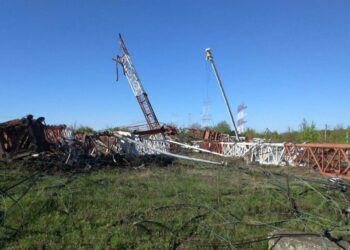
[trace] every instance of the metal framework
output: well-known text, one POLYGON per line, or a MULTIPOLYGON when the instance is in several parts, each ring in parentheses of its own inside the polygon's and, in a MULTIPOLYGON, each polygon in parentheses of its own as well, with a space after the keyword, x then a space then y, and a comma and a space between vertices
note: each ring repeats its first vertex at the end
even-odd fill
POLYGON ((137 100, 145 117, 149 130, 153 130, 160 129, 161 127, 154 111, 146 93, 143 87, 140 79, 132 62, 130 55, 120 34, 119 35, 119 43, 121 52, 121 56, 117 56, 112 60, 116 60, 117 79, 118 81, 118 63, 122 65, 123 72, 127 79, 132 89, 133 93, 137 100))
POLYGON ((236 143, 227 143, 221 142, 219 143, 221 146, 222 151, 221 153, 227 156, 236 157, 246 157, 251 151, 255 145, 255 143, 246 142, 236 143))
POLYGON ((285 146, 286 152, 294 166, 302 166, 311 168, 316 169, 323 174, 330 175, 340 175, 350 179, 350 144, 317 144, 313 143, 303 144, 296 144, 288 143, 283 146, 285 146))
POLYGON ((228 157, 243 157, 247 159, 251 162, 255 162, 264 165, 288 165, 298 167, 306 167, 317 170, 321 173, 327 175, 335 175, 350 179, 350 144, 328 144, 306 143, 302 144, 284 143, 254 142, 231 142, 209 141, 198 141, 194 144, 201 146, 200 147, 228 157))
MULTIPOLYGON (((350 178, 350 145, 340 144, 302 144, 280 143, 254 142, 240 142, 240 140, 235 122, 219 75, 212 55, 210 49, 206 49, 206 58, 211 64, 213 69, 221 91, 235 131, 236 142, 229 142, 229 139, 223 141, 220 135, 205 131, 204 134, 200 133, 200 140, 195 143, 202 148, 229 157, 243 157, 247 158, 252 162, 256 162, 260 164, 283 165, 291 165, 299 167, 307 167, 316 169, 323 174, 338 175, 350 178)), ((130 55, 120 34, 119 35, 119 43, 121 52, 121 56, 116 56, 114 60, 116 61, 116 69, 118 70, 118 63, 122 65, 123 72, 126 77, 139 104, 147 122, 148 129, 157 133, 161 131, 161 127, 146 93, 142 85, 139 77, 132 62, 130 55)), ((133 141, 136 146, 136 151, 142 154, 161 152, 163 153, 169 150, 169 144, 164 141, 164 136, 158 140, 156 135, 154 135, 154 140, 141 140, 137 142, 133 141)), ((55 135, 54 131, 50 131, 49 135, 55 135)), ((243 118, 239 125, 244 122, 243 118)), ((117 81, 118 79, 118 71, 117 72, 117 81)))
POLYGON ((254 162, 258 162, 259 164, 266 165, 285 165, 288 161, 285 157, 285 151, 284 144, 282 143, 257 143, 252 151, 251 157, 251 161, 254 162))
POLYGON ((237 126, 238 132, 242 134, 243 133, 245 132, 245 125, 246 121, 245 118, 246 116, 245 111, 247 108, 247 106, 243 104, 240 104, 237 109, 237 126))
POLYGON ((230 157, 243 157, 247 159, 251 162, 255 162, 264 165, 285 165, 289 161, 286 159, 284 143, 277 143, 255 142, 200 142, 199 145, 204 148, 209 150, 213 150, 217 153, 230 157))

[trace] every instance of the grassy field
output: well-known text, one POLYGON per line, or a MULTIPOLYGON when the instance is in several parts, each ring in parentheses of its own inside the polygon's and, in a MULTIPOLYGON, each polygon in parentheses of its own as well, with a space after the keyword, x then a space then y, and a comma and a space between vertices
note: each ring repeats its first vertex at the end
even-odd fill
POLYGON ((350 207, 350 197, 348 191, 343 192, 334 185, 329 185, 326 178, 307 171, 281 167, 269 167, 247 166, 242 163, 231 163, 224 167, 217 167, 178 161, 166 167, 143 166, 138 168, 121 169, 114 167, 108 167, 84 173, 72 171, 44 173, 4 164, 1 166, 0 179, 1 196, 0 205, 0 247, 7 249, 67 248, 72 249, 224 249, 268 249, 266 238, 274 230, 283 230, 321 233, 328 229, 331 236, 347 238, 349 231, 346 209, 350 207))

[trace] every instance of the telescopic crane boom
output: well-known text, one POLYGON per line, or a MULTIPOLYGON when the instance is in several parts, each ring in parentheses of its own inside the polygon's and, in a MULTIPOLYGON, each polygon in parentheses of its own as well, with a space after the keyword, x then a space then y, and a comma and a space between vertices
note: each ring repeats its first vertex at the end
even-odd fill
POLYGON ((238 132, 234 119, 230 106, 225 93, 221 80, 216 67, 212 54, 210 48, 208 48, 205 50, 206 60, 208 60, 210 62, 217 80, 219 86, 226 105, 228 111, 230 116, 231 122, 234 128, 236 140, 239 141, 240 141, 238 132))
POLYGON ((119 42, 121 53, 120 57, 118 54, 113 60, 116 62, 117 79, 118 81, 118 63, 122 65, 123 72, 127 79, 138 102, 145 117, 147 124, 149 130, 157 130, 161 129, 161 127, 154 111, 146 93, 143 87, 139 77, 133 64, 129 53, 122 38, 119 33, 119 42))

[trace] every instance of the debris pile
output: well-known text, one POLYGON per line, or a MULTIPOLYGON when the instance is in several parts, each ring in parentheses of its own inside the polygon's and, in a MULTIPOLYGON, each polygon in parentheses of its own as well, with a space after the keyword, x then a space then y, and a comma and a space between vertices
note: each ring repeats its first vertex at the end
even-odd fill
POLYGON ((133 158, 133 156, 154 155, 159 154, 153 149, 167 151, 168 144, 164 141, 151 140, 147 140, 137 135, 123 131, 107 131, 96 133, 84 133, 76 132, 64 125, 50 126, 45 124, 45 118, 41 117, 34 119, 33 115, 29 115, 24 118, 8 121, 0 124, 0 160, 11 161, 18 159, 24 159, 41 157, 42 158, 54 160, 68 165, 85 165, 89 162, 93 161, 95 163, 102 159, 107 159, 111 162, 117 162, 116 158, 122 156, 125 158, 133 158))
POLYGON ((227 142, 234 142, 235 140, 235 138, 234 137, 227 134, 222 133, 215 131, 207 129, 196 129, 192 128, 188 130, 192 138, 196 140, 212 141, 227 142))
POLYGON ((20 119, 13 120, 0 124, 0 155, 2 159, 15 159, 25 157, 39 152, 48 151, 61 145, 66 137, 65 131, 66 127, 65 125, 51 126, 47 126, 44 122, 45 118, 41 117, 34 119, 32 115, 28 115, 27 117, 20 119))

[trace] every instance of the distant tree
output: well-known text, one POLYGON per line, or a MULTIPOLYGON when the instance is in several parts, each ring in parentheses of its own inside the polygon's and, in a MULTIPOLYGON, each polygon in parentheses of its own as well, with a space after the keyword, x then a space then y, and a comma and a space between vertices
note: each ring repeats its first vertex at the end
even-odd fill
POLYGON ((243 136, 245 136, 247 140, 250 140, 254 138, 259 137, 258 133, 253 129, 251 128, 247 128, 243 134, 243 136))
POLYGON ((118 131, 131 132, 131 129, 126 127, 107 127, 106 130, 113 131, 118 131))
POLYGON ((271 132, 269 138, 267 139, 271 139, 269 140, 273 141, 277 142, 282 141, 282 137, 276 130, 271 132))
POLYGON ((269 128, 266 128, 262 137, 266 139, 270 139, 271 132, 269 128))
POLYGON ((345 127, 341 124, 337 124, 335 127, 335 130, 343 130, 344 128, 345 127))
POLYGON ((189 126, 189 127, 193 129, 201 129, 201 125, 198 123, 194 123, 189 126))
POLYGON ((347 130, 341 124, 337 124, 334 129, 330 131, 327 133, 328 137, 327 141, 337 143, 346 143, 347 139, 347 130))
POLYGON ((310 123, 304 118, 301 124, 300 125, 300 137, 303 142, 307 141, 314 142, 318 141, 320 135, 318 131, 316 129, 316 124, 313 122, 310 123))
POLYGON ((293 129, 289 127, 288 127, 287 131, 281 134, 281 140, 285 142, 298 142, 299 140, 298 135, 299 137, 299 132, 297 131, 293 131, 293 129))
POLYGON ((225 121, 222 121, 220 122, 216 125, 213 127, 212 126, 212 130, 222 133, 227 134, 231 134, 231 129, 229 124, 225 121))
POLYGON ((174 128, 178 128, 177 124, 173 122, 168 122, 170 123, 166 123, 165 126, 174 127, 174 128))
POLYGON ((94 131, 91 127, 80 125, 76 130, 76 132, 83 133, 93 133, 94 131))
POLYGON ((178 128, 178 131, 177 138, 181 140, 179 141, 186 142, 190 142, 192 140, 190 131, 188 129, 182 128, 178 128))

